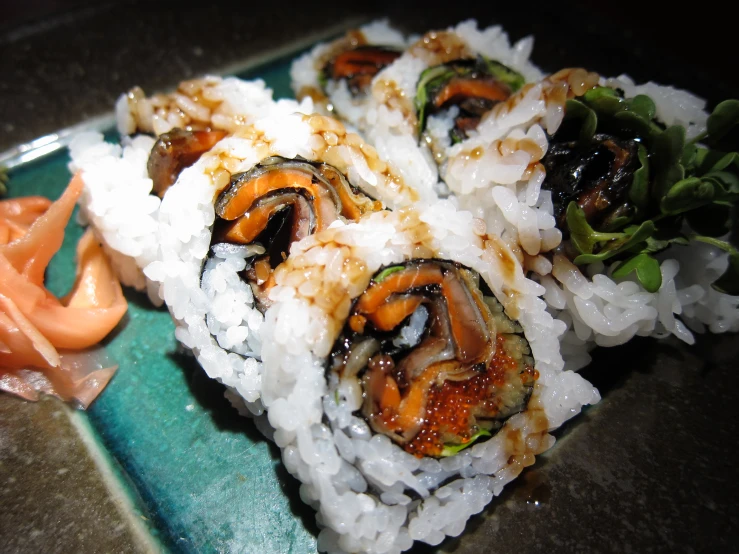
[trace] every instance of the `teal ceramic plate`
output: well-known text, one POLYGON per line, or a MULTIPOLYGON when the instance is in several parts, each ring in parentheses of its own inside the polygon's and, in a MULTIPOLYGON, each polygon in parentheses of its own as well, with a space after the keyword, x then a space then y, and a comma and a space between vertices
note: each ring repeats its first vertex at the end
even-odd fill
MULTIPOLYGON (((123 321, 106 340, 106 347, 120 368, 109 385, 84 415, 97 441, 107 453, 134 506, 150 532, 164 549, 177 552, 276 552, 291 553, 316 552, 316 531, 313 513, 299 501, 297 484, 280 463, 279 450, 259 433, 251 420, 240 417, 223 396, 224 388, 204 374, 194 359, 178 351, 172 320, 165 308, 153 308, 145 296, 130 289, 124 291, 130 307, 123 321)), ((43 195, 56 200, 72 178, 66 166, 70 159, 65 149, 12 169, 9 196, 43 195)), ((70 288, 75 274, 74 249, 83 229, 72 219, 67 228, 63 246, 48 268, 47 287, 59 296, 70 288)), ((289 75, 290 56, 238 75, 245 78, 262 77, 278 97, 290 96, 289 75)), ((108 140, 116 140, 115 133, 110 130, 108 140)))

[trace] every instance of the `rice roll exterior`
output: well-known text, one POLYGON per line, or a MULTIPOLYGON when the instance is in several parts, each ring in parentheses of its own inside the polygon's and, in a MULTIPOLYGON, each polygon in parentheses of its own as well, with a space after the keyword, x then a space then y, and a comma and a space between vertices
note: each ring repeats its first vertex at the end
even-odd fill
POLYGON ((319 550, 330 552, 401 552, 418 540, 433 544, 462 532, 468 518, 480 510, 542 452, 555 442, 549 432, 599 398, 597 391, 579 375, 562 369, 557 337, 565 327, 547 313, 540 286, 526 278, 514 255, 499 238, 486 234, 483 223, 444 200, 434 205, 367 214, 357 223, 338 225, 294 243, 290 258, 277 269, 264 326, 262 399, 286 468, 302 482, 300 497, 318 511, 319 550))
POLYGON ((70 169, 73 173, 80 172, 85 186, 80 202, 82 220, 91 226, 103 244, 122 283, 143 291, 148 289, 153 302, 161 302, 141 271, 157 257, 157 216, 161 197, 181 171, 228 134, 241 126, 249 124, 273 110, 272 91, 260 80, 253 81, 209 76, 181 83, 176 92, 146 98, 139 87, 120 97, 117 107, 119 132, 122 137, 121 144, 107 143, 99 132, 82 133, 70 144, 70 169))
POLYGON ((387 206, 398 207, 416 202, 417 194, 377 156, 375 150, 330 117, 300 113, 297 103, 283 102, 282 107, 271 115, 226 137, 181 173, 175 184, 167 190, 158 214, 159 244, 158 258, 144 269, 147 277, 159 284, 158 293, 167 305, 177 325, 176 335, 180 342, 193 351, 208 375, 237 390, 254 413, 260 413, 261 350, 264 344, 259 334, 264 310, 270 306, 275 271, 290 255, 291 245, 340 221, 358 219, 361 215, 387 206))
POLYGON ((298 100, 308 97, 312 99, 317 111, 334 116, 357 128, 361 126, 367 107, 371 82, 376 74, 400 56, 406 45, 403 35, 388 25, 387 20, 378 20, 348 32, 344 36, 329 43, 318 44, 312 50, 297 58, 292 64, 290 72, 293 91, 298 100))

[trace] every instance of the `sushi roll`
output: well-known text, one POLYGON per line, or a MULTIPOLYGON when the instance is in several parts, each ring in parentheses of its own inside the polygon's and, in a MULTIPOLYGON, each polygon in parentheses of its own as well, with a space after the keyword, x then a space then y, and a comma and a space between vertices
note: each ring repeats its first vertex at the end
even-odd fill
POLYGON ((561 124, 567 100, 583 94, 599 84, 600 75, 578 68, 562 70, 540 81, 524 85, 512 96, 496 105, 482 116, 474 131, 469 131, 468 136, 448 149, 441 176, 458 200, 460 207, 472 210, 475 215, 484 219, 490 231, 502 237, 510 247, 522 254, 527 269, 547 274, 551 268, 547 260, 539 254, 552 250, 561 243, 561 233, 553 216, 553 200, 550 192, 541 187, 547 173, 542 161, 549 148, 548 137, 554 134, 561 124))
POLYGON ((733 99, 718 104, 710 116, 705 110, 705 102, 685 91, 650 83, 637 85, 625 75, 615 79, 602 79, 599 85, 566 102, 562 126, 551 136, 549 152, 542 160, 548 174, 541 187, 551 192, 557 226, 564 232, 564 240, 553 259, 552 275, 542 279, 552 311, 571 327, 563 337, 563 351, 579 365, 589 362, 588 349, 622 344, 636 335, 660 338, 672 335, 689 344, 696 342, 692 332, 723 332, 739 330, 739 274, 730 261, 737 258, 736 249, 730 242, 730 233, 735 224, 735 208, 739 195, 733 184, 739 176, 739 169, 731 162, 733 144, 723 139, 736 121, 724 115, 739 104, 733 99))
POLYGON ((483 115, 474 133, 451 148, 441 174, 461 205, 484 219, 491 230, 520 252, 524 266, 548 290, 544 296, 553 314, 568 325, 561 348, 569 367, 576 370, 591 361, 587 352, 595 346, 621 345, 637 335, 662 338, 672 334, 692 345, 694 332, 710 328, 719 332, 739 328, 739 303, 735 284, 739 277, 728 260, 736 250, 728 241, 737 194, 732 187, 738 173, 720 142, 732 122, 723 115, 736 101, 723 102, 716 109, 712 134, 703 102, 684 91, 649 83, 637 86, 627 77, 607 79, 582 69, 565 69, 524 88, 483 115), (702 261, 697 270, 687 261, 696 257, 702 261))
POLYGON ((83 133, 74 139, 70 146, 70 171, 81 175, 86 186, 80 199, 81 220, 92 227, 110 258, 122 283, 140 290, 148 290, 153 301, 159 300, 141 270, 156 257, 157 215, 164 190, 176 180, 178 173, 232 131, 267 113, 273 105, 271 90, 267 89, 263 81, 244 81, 234 78, 206 77, 181 83, 176 92, 147 98, 139 87, 122 96, 117 103, 118 129, 122 139, 120 144, 105 141, 101 133, 83 133))
POLYGON ((450 193, 442 172, 450 147, 475 129, 482 114, 520 89, 524 83, 540 79, 543 75, 528 59, 533 47, 533 38, 527 37, 512 45, 500 26, 479 30, 475 21, 469 20, 444 30, 428 32, 408 47, 401 57, 378 74, 372 82, 372 100, 362 129, 381 155, 400 169, 406 179, 419 189, 444 196, 450 193))
POLYGON ((514 254, 499 238, 485 233, 484 223, 442 201, 434 205, 367 214, 357 223, 340 224, 295 243, 289 259, 277 269, 262 332, 264 369, 261 396, 286 468, 301 481, 300 497, 318 511, 318 550, 329 552, 398 552, 409 549, 416 540, 434 544, 462 532, 469 517, 479 512, 540 453, 554 445, 550 432, 600 398, 596 389, 577 374, 563 370, 557 338, 565 326, 553 319, 539 296, 544 289, 526 277, 514 254))
POLYGON ((386 20, 378 20, 346 33, 344 36, 329 43, 318 44, 313 49, 294 61, 290 71, 292 88, 297 99, 309 97, 313 100, 317 110, 327 115, 332 115, 357 128, 362 127, 367 107, 371 82, 375 75, 398 58, 407 44, 403 35, 388 25, 386 20))
POLYGON ((253 413, 260 413, 261 351, 264 343, 259 334, 264 312, 270 305, 275 271, 289 256, 293 244, 340 221, 357 219, 367 212, 414 203, 418 196, 376 154, 375 150, 330 117, 302 114, 297 103, 284 101, 268 116, 224 138, 182 173, 164 196, 158 215, 159 234, 157 258, 144 269, 146 276, 158 285, 158 295, 166 303, 177 324, 176 336, 183 345, 193 351, 206 373, 240 393, 253 413))

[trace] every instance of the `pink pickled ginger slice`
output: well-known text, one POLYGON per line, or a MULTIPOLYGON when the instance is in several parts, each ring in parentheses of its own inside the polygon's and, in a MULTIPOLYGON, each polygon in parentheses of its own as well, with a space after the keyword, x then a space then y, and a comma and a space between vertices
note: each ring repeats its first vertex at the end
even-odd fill
POLYGON ((54 203, 35 197, 0 202, 0 389, 30 400, 37 400, 39 393, 51 394, 86 408, 107 384, 115 370, 102 347, 95 347, 121 320, 127 309, 127 303, 109 262, 91 230, 86 231, 77 246, 77 274, 72 290, 62 299, 57 298, 43 286, 43 276, 49 262, 61 246, 65 228, 83 187, 81 177, 75 175, 63 195, 54 203))

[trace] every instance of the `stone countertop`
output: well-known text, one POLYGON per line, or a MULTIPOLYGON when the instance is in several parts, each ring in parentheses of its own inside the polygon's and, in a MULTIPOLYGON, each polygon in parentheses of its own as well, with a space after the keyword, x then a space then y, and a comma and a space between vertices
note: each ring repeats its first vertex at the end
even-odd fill
MULTIPOLYGON (((658 10, 647 4, 628 12, 609 13, 603 6, 586 15, 579 3, 460 7, 449 11, 429 4, 385 2, 361 7, 345 2, 319 5, 282 3, 278 17, 272 4, 211 2, 193 9, 180 2, 117 1, 100 4, 81 0, 70 2, 37 1, 13 10, 0 28, 0 150, 111 111, 116 96, 136 84, 151 92, 173 88, 179 80, 260 58, 297 41, 304 44, 336 24, 386 14, 398 27, 417 32, 476 16, 482 24, 502 23, 515 39, 533 32, 537 39, 533 60, 549 71, 568 65, 583 65, 607 74, 630 73, 636 80, 654 80, 690 89, 714 102, 737 91, 737 74, 721 74, 728 51, 728 17, 709 24, 710 4, 692 17, 695 30, 689 35, 661 22, 658 10)), ((692 348, 671 340, 659 343, 639 339, 622 348, 600 351, 585 373, 600 389, 605 400, 559 432, 560 447, 546 455, 482 515, 472 519, 463 537, 443 543, 441 552, 477 552, 495 547, 497 552, 662 552, 729 551, 739 543, 739 523, 734 507, 739 487, 734 461, 737 453, 735 406, 739 396, 736 362, 739 347, 735 336, 701 337, 692 348)), ((137 552, 143 548, 123 517, 57 401, 49 399, 33 405, 0 394, 0 542, 8 552, 137 552)), ((417 552, 434 550, 419 545, 417 552)))

